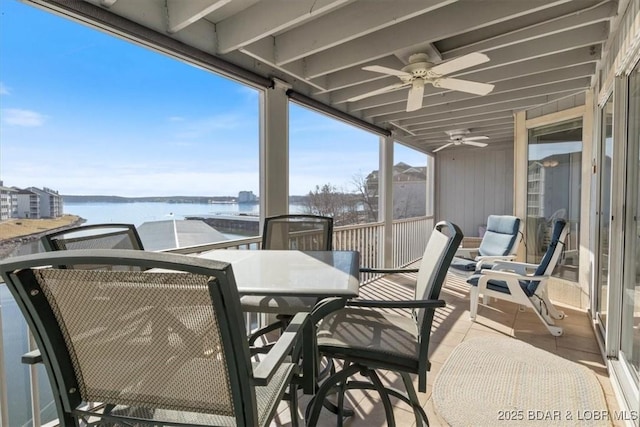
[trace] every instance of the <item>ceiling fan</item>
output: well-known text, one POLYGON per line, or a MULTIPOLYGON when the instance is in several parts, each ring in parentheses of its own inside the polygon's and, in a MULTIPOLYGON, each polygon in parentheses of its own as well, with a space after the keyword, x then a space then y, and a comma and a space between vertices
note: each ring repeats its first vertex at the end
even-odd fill
POLYGON ((362 67, 363 70, 396 76, 400 78, 401 82, 350 98, 346 101, 355 101, 403 87, 410 86, 408 94, 406 111, 415 111, 422 107, 424 88, 425 82, 437 87, 481 95, 485 95, 493 91, 494 85, 447 77, 445 75, 489 61, 488 55, 475 52, 435 65, 428 61, 428 55, 424 53, 413 54, 409 58, 409 64, 399 70, 377 65, 362 67))
POLYGON ((460 145, 469 145, 479 147, 485 147, 489 144, 481 142, 476 142, 479 140, 486 140, 490 138, 486 136, 480 136, 470 137, 464 136, 471 132, 467 129, 459 129, 445 132, 449 135, 450 142, 433 150, 433 152, 437 152, 443 149, 453 145, 455 146, 460 145))

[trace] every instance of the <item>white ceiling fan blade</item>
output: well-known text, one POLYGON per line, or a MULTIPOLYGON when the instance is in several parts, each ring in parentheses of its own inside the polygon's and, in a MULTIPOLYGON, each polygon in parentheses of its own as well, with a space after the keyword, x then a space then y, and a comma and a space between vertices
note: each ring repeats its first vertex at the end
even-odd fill
POLYGON ((437 152, 452 145, 454 145, 454 143, 452 142, 450 143, 448 143, 444 145, 433 150, 433 152, 437 152))
POLYGON ((466 141, 486 140, 490 138, 487 136, 475 136, 471 137, 465 137, 464 136, 463 141, 467 142, 466 141))
POLYGON ((452 73, 456 71, 472 67, 489 61, 489 57, 486 55, 481 53, 475 52, 451 60, 434 66, 430 70, 439 75, 444 75, 452 73))
POLYGON ((394 69, 387 67, 375 65, 371 65, 373 66, 368 66, 362 67, 363 70, 375 72, 379 73, 392 75, 404 77, 411 77, 411 74, 403 71, 394 69))
POLYGON ((422 106, 424 91, 424 80, 420 79, 413 80, 412 86, 409 91, 407 101, 406 111, 414 111, 420 109, 422 106))
POLYGON ((409 85, 410 83, 399 82, 395 84, 391 85, 372 91, 368 92, 364 94, 358 95, 351 98, 347 99, 347 102, 352 102, 356 101, 376 95, 383 93, 409 85))
POLYGON ((463 144, 475 146, 480 147, 485 147, 488 145, 487 143, 471 141, 467 140, 463 140, 462 143, 463 144))
POLYGON ((460 91, 469 93, 477 95, 485 95, 489 93, 494 89, 494 85, 490 84, 457 79, 453 78, 440 78, 433 82, 433 86, 453 90, 460 91))

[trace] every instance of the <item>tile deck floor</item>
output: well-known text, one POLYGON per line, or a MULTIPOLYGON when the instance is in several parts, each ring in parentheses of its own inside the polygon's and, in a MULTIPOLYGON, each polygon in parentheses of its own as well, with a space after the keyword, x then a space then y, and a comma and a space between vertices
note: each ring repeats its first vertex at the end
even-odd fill
MULTIPOLYGON (((447 306, 436 313, 430 345, 431 369, 427 376, 427 392, 418 394, 432 426, 449 426, 436 412, 431 399, 432 386, 439 371, 455 347, 463 341, 476 337, 487 337, 506 336, 521 340, 534 346, 585 366, 594 372, 600 383, 610 412, 619 409, 587 312, 564 306, 560 306, 567 316, 558 323, 564 328, 563 336, 553 338, 531 310, 520 311, 518 305, 493 299, 489 306, 480 305, 476 322, 469 320, 469 288, 464 278, 450 272, 440 295, 447 302, 447 306)), ((368 391, 351 391, 346 399, 348 406, 355 408, 355 416, 345 419, 344 426, 386 427, 384 411, 376 392, 368 391)), ((401 298, 412 297, 412 285, 415 274, 400 274, 384 277, 364 287, 361 293, 362 298, 401 298)), ((392 398, 397 426, 415 426, 413 414, 408 406, 392 398)), ((272 426, 291 426, 288 404, 282 402, 272 426)), ((336 427, 336 416, 323 409, 318 426, 336 427)), ((304 426, 303 415, 310 397, 301 395, 299 405, 299 423, 304 426)), ((394 374, 386 373, 382 381, 394 382, 402 390, 401 382, 394 374)), ((623 422, 611 422, 614 427, 623 426, 623 422)))

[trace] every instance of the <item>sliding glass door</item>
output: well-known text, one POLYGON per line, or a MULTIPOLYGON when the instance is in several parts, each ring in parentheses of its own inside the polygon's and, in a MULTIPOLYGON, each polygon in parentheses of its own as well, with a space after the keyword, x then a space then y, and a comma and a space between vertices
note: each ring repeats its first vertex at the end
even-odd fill
POLYGON ((637 64, 629 77, 628 92, 629 96, 628 129, 627 180, 626 206, 627 210, 625 226, 626 230, 624 247, 625 253, 623 272, 622 316, 621 334, 620 338, 621 348, 620 358, 627 366, 631 376, 631 382, 635 384, 635 390, 640 389, 640 244, 640 64, 637 64))
POLYGON ((550 240, 553 220, 560 218, 565 219, 570 225, 570 232, 565 247, 566 249, 554 275, 570 281, 577 282, 579 264, 580 204, 582 152, 582 118, 530 129, 528 135, 528 154, 526 224, 526 261, 532 263, 539 263, 547 249, 550 240))
POLYGON ((609 249, 611 218, 611 191, 613 148, 613 97, 611 95, 601 110, 601 132, 599 141, 600 149, 599 157, 600 161, 600 194, 597 211, 598 225, 598 251, 596 255, 598 259, 598 270, 596 276, 597 283, 596 290, 596 310, 602 334, 606 330, 609 280, 609 249))

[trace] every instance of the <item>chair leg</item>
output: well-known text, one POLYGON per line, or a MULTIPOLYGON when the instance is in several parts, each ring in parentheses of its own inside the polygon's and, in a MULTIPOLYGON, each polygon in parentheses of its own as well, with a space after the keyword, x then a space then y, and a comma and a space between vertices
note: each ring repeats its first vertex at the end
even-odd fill
POLYGON ((366 374, 369 378, 377 390, 379 394, 383 404, 388 427, 395 427, 396 424, 392 406, 387 392, 378 375, 374 370, 368 369, 366 372, 366 374))
POLYGON ((471 320, 475 320, 477 314, 478 304, 479 295, 479 291, 477 286, 471 286, 470 291, 470 316, 471 320))
MULTIPOLYGON (((563 332, 563 328, 556 326, 553 320, 549 315, 547 311, 547 303, 542 299, 536 295, 532 296, 534 297, 530 297, 531 305, 533 309, 536 314, 541 320, 549 331, 553 336, 561 336, 563 332)), ((548 302, 549 306, 552 303, 548 302)))
POLYGON ((557 309, 550 300, 548 294, 546 286, 542 289, 538 289, 537 293, 539 298, 543 301, 546 307, 548 313, 552 318, 556 320, 560 320, 565 317, 565 313, 562 311, 557 309))
POLYGON ((328 378, 324 382, 319 388, 307 407, 305 415, 306 424, 308 427, 312 427, 317 424, 321 410, 324 405, 325 400, 328 394, 339 384, 345 381, 351 376, 359 372, 361 368, 357 365, 350 365, 337 372, 336 374, 328 378))
POLYGON ((291 384, 289 387, 289 403, 291 422, 291 427, 298 427, 299 423, 298 422, 298 414, 297 410, 298 406, 297 385, 291 384))
POLYGON ((424 420, 424 425, 429 426, 428 418, 424 410, 420 404, 419 399, 415 390, 413 383, 409 374, 403 372, 401 374, 410 402, 409 402, 412 407, 416 421, 416 427, 422 426, 424 420))

